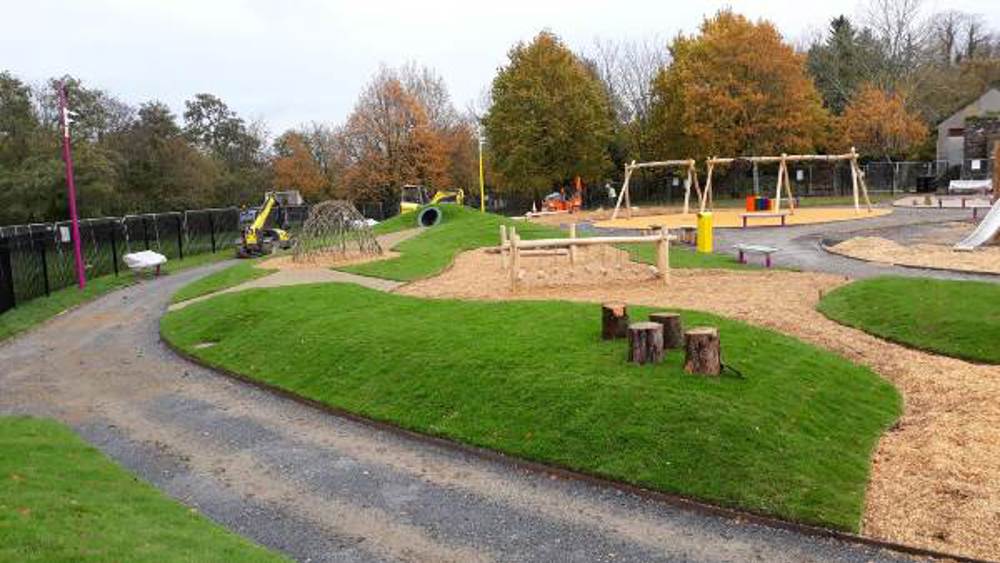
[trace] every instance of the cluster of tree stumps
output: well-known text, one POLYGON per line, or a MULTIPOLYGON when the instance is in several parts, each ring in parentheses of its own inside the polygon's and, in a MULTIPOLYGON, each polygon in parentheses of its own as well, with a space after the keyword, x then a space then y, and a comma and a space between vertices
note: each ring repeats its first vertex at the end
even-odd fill
POLYGON ((721 353, 721 342, 717 327, 695 327, 684 331, 680 314, 671 312, 658 312, 650 314, 648 321, 630 322, 627 305, 618 301, 602 304, 602 339, 608 340, 622 338, 628 338, 627 360, 636 364, 659 363, 664 360, 667 350, 683 348, 685 353, 684 370, 688 373, 707 375, 720 375, 722 370, 721 353))

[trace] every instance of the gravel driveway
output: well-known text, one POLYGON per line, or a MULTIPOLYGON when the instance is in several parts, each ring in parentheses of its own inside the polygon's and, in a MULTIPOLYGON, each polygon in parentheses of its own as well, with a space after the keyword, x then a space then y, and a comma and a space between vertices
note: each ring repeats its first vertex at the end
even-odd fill
POLYGON ((172 292, 193 279, 228 265, 219 264, 142 283, 100 298, 0 346, 0 414, 25 413, 61 419, 111 457, 166 492, 235 531, 297 559, 321 561, 746 561, 861 561, 898 559, 896 554, 697 513, 599 485, 541 475, 334 416, 238 382, 180 359, 159 341, 158 323, 172 292))

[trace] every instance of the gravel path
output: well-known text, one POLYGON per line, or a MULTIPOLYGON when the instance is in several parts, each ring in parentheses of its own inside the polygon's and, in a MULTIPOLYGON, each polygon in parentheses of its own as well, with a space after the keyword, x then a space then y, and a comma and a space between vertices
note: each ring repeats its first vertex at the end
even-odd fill
POLYGON ((336 417, 240 383, 180 359, 159 342, 158 323, 174 291, 195 278, 226 266, 220 264, 148 281, 108 295, 61 316, 20 337, 0 345, 0 414, 23 413, 54 417, 71 425, 86 439, 149 482, 233 530, 298 559, 322 561, 746 561, 863 561, 896 559, 895 554, 691 512, 601 486, 543 476, 336 417))

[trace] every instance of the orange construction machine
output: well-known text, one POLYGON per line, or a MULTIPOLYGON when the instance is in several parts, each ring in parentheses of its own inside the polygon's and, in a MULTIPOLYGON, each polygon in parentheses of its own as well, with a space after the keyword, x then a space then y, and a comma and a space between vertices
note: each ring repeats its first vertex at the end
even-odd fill
POLYGON ((544 204, 544 210, 551 212, 565 212, 574 213, 580 211, 582 207, 583 189, 581 180, 578 175, 574 180, 574 192, 572 196, 567 196, 565 187, 558 192, 554 192, 545 197, 544 204))

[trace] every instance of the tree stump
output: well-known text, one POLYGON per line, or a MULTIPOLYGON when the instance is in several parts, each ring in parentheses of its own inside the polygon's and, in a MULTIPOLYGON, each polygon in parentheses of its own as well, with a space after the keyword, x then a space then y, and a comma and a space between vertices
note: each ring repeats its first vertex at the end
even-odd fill
POLYGON ((628 325, 629 353, 629 361, 637 364, 660 363, 664 359, 663 325, 656 322, 639 322, 628 325))
POLYGON ((626 303, 617 302, 610 302, 602 305, 602 339, 606 340, 620 338, 626 337, 629 320, 626 303))
POLYGON ((664 347, 668 349, 673 349, 682 348, 684 341, 684 336, 681 318, 678 313, 664 312, 650 313, 649 320, 663 325, 663 335, 664 347))
POLYGON ((721 348, 718 330, 712 327, 696 327, 684 332, 685 358, 684 370, 688 373, 707 375, 720 375, 722 370, 721 357, 721 348))

